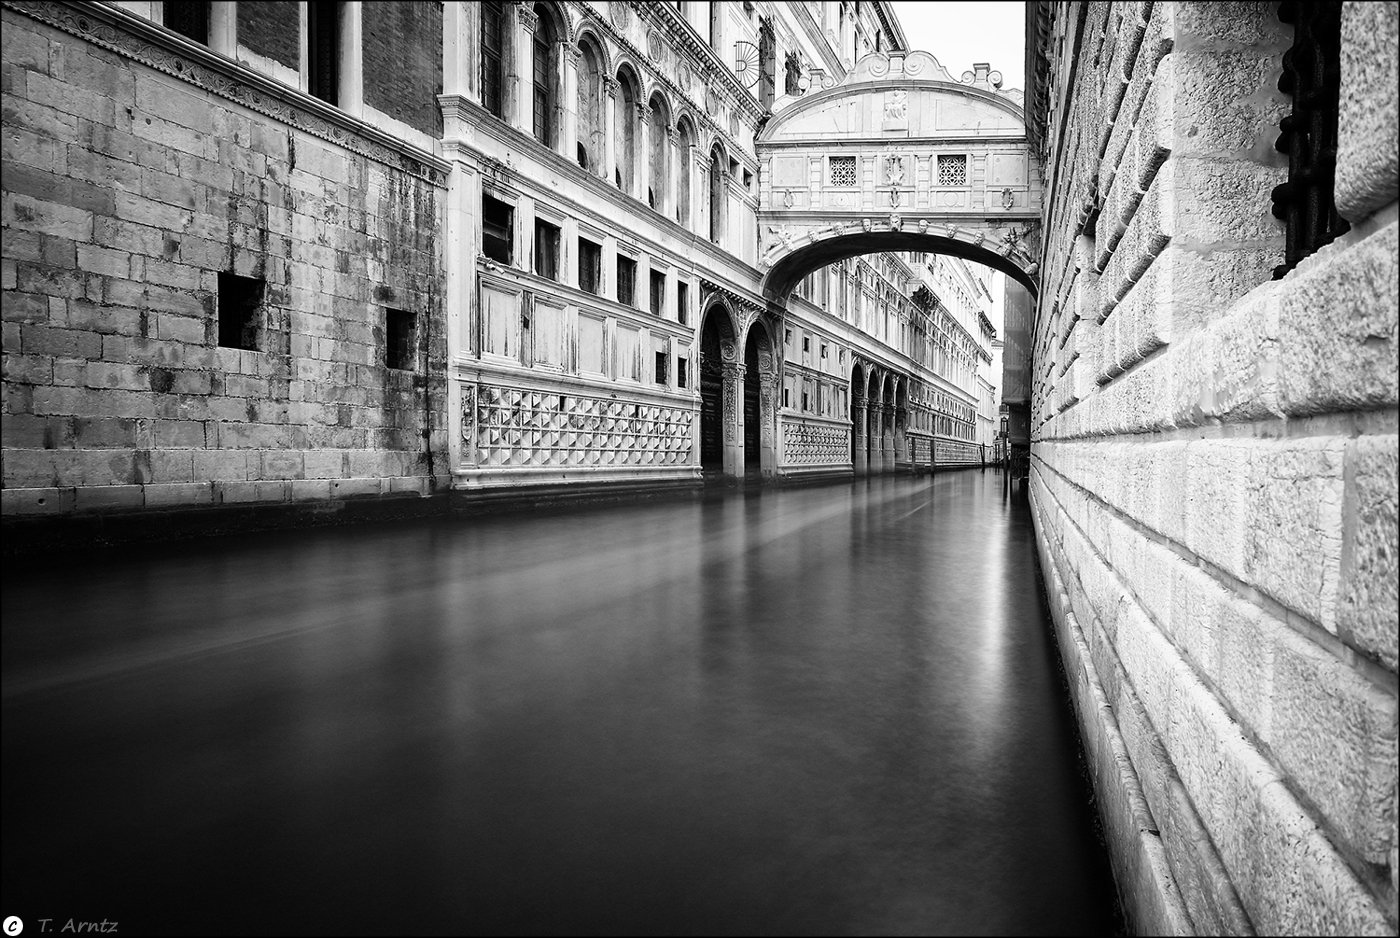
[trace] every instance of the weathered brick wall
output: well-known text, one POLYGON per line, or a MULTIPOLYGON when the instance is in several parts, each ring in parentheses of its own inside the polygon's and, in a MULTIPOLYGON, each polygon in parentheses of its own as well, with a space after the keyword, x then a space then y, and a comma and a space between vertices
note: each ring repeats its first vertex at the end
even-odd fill
POLYGON ((4 510, 8 514, 108 508, 319 498, 431 488, 433 450, 445 452, 441 232, 443 190, 408 171, 328 142, 130 59, 8 10, 4 14, 3 320, 4 376, 3 464, 4 510), (218 272, 266 278, 266 324, 257 352, 218 346, 218 272), (385 368, 385 306, 418 314, 418 371, 385 368))
POLYGON ((1058 13, 1079 28, 1077 75, 1052 123, 1054 189, 1046 220, 1047 254, 1035 336, 1032 496, 1044 569, 1121 886, 1140 932, 1396 933, 1397 406, 1396 29, 1395 5, 1347 4, 1344 16, 1343 108, 1339 200, 1354 229, 1276 283, 1270 274, 1283 255, 1283 226, 1271 217, 1270 190, 1287 179, 1286 158, 1272 147, 1291 102, 1277 88, 1283 54, 1294 38, 1270 4, 1162 3, 1066 4, 1058 13))
POLYGON ((364 98, 366 103, 388 115, 435 137, 441 135, 441 113, 435 98, 442 90, 443 13, 441 4, 433 0, 408 2, 364 4, 362 8, 364 98))
POLYGON ((252 51, 293 69, 299 68, 300 50, 300 3, 281 0, 241 0, 236 5, 238 42, 252 51))

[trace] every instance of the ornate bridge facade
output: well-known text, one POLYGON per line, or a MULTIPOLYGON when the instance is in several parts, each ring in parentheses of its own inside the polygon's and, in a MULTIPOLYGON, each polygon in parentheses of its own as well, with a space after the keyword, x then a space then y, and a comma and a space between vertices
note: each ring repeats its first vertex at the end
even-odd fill
POLYGON ((809 272, 846 257, 888 250, 951 254, 997 268, 1036 292, 1042 184, 1025 130, 1021 91, 1000 89, 1001 75, 981 65, 957 79, 926 52, 866 56, 841 81, 799 97, 780 98, 755 144, 760 162, 760 261, 765 295, 778 303, 809 272))

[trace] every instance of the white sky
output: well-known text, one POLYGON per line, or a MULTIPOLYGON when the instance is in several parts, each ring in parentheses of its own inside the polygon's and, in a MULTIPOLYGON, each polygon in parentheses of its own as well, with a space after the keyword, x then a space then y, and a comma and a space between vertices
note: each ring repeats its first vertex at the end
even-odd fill
POLYGON ((934 2, 930 0, 896 0, 890 4, 903 28, 910 50, 928 51, 957 78, 976 62, 986 62, 1003 75, 1003 88, 1024 88, 1024 2, 934 2))

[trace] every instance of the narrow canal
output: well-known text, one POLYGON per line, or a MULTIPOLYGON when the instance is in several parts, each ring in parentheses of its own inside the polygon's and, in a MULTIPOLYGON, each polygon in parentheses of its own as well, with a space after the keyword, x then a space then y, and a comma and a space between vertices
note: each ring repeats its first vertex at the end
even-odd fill
POLYGON ((246 536, 5 567, 3 586, 4 913, 34 919, 114 921, 124 933, 384 932, 527 933, 1098 934, 1117 928, 1114 893, 1077 762, 1076 737, 1039 591, 1027 508, 1003 499, 1000 475, 990 471, 708 496, 702 500, 246 536))

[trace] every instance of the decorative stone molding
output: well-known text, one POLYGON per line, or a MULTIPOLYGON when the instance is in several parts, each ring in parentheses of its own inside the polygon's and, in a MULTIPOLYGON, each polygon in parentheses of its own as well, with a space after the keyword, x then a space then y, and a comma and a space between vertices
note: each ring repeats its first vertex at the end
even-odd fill
POLYGON ((311 135, 445 189, 451 165, 432 154, 420 150, 309 95, 270 79, 200 45, 114 6, 94 4, 77 9, 64 3, 5 0, 3 6, 171 76, 311 135))

